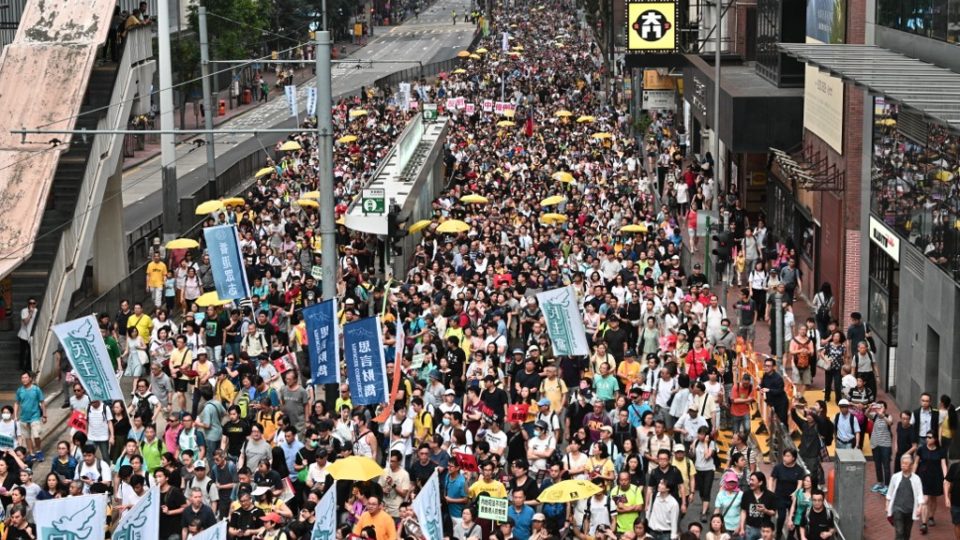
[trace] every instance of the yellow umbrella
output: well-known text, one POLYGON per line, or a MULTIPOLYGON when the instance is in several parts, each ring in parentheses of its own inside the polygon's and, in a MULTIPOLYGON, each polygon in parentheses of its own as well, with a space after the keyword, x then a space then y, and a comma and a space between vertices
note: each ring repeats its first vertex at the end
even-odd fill
POLYGON ((556 42, 558 43, 555 43, 555 47, 558 48, 563 48, 566 46, 562 43, 560 42, 556 42))
POLYGON ((453 74, 463 74, 468 72, 466 70, 462 68, 459 68, 452 71, 453 74))
POLYGON ((573 113, 567 110, 559 110, 554 113, 554 116, 559 117, 569 117, 573 115, 573 113))
POLYGON ((521 45, 517 45, 511 48, 514 51, 520 51, 520 52, 524 51, 524 47, 521 45))
POLYGON ((175 249, 193 249, 199 247, 199 243, 195 240, 187 238, 178 238, 167 243, 165 247, 172 250, 175 249))
POLYGON ((885 118, 887 119, 880 120, 878 123, 884 126, 888 126, 889 127, 894 126, 898 123, 895 119, 891 118, 885 118))
POLYGON ((294 141, 286 141, 280 148, 281 151, 296 151, 302 149, 302 146, 298 142, 294 141))
POLYGON ((566 197, 560 195, 556 195, 547 198, 541 201, 540 204, 543 208, 544 207, 561 204, 567 201, 566 197))
POLYGON ((319 191, 310 191, 301 195, 301 199, 319 199, 320 197, 319 191))
POLYGON ((589 115, 584 115, 577 118, 576 122, 581 123, 591 123, 595 121, 597 119, 593 116, 589 115))
POLYGON ((202 203, 196 207, 195 212, 196 215, 206 215, 222 210, 224 207, 222 201, 218 200, 210 200, 202 203))
POLYGON ((620 228, 620 232, 629 233, 646 233, 648 230, 645 224, 632 224, 631 225, 627 225, 620 228))
POLYGON ((475 53, 469 56, 470 59, 478 60, 482 58, 481 57, 479 54, 475 54, 475 53))
POLYGON ((337 142, 342 144, 347 143, 355 142, 359 138, 355 135, 345 135, 336 140, 338 141, 337 142))
POLYGON ((519 57, 522 55, 518 52, 516 51, 512 51, 508 53, 509 56, 514 57, 519 57))
POLYGON ((467 204, 486 204, 489 202, 487 198, 480 195, 474 194, 468 194, 460 198, 460 201, 467 204))
POLYGON ((464 50, 457 53, 457 56, 461 58, 467 58, 469 57, 471 53, 469 52, 470 51, 464 50))
POLYGON ((318 208, 319 206, 318 202, 314 200, 307 198, 302 198, 296 201, 299 206, 304 207, 318 208))
POLYGON ((549 224, 561 223, 565 223, 568 219, 566 215, 555 213, 547 213, 540 216, 540 220, 544 223, 549 224))
POLYGON ((439 225, 436 230, 440 233, 457 233, 469 231, 471 226, 462 221, 450 219, 444 222, 439 225))
POLYGON ((515 122, 508 120, 504 120, 497 122, 496 126, 501 127, 513 127, 516 125, 515 122))
POLYGON ((953 175, 950 171, 944 170, 939 170, 934 174, 935 179, 942 182, 947 182, 952 181, 953 175))
POLYGON ((591 135, 592 138, 603 140, 604 139, 609 139, 613 137, 614 136, 610 133, 606 132, 598 132, 591 135))
POLYGON ((485 48, 482 47, 475 50, 475 53, 480 54, 485 54, 489 51, 485 48))
POLYGON ((225 206, 242 206, 246 204, 245 200, 240 197, 234 197, 230 198, 227 198, 222 201, 225 206))
POLYGON ((216 291, 211 291, 198 297, 195 302, 199 307, 220 306, 230 304, 233 300, 221 300, 216 291))
POLYGON ((255 178, 258 178, 272 174, 277 171, 272 167, 265 167, 259 170, 258 170, 256 174, 255 173, 255 178))
POLYGON ((568 172, 564 171, 558 171, 552 174, 552 178, 563 183, 574 183, 574 178, 572 174, 568 172))
POLYGON ((339 459, 326 468, 326 472, 336 480, 367 481, 382 475, 385 471, 373 460, 364 456, 351 456, 339 459))
POLYGON ((349 111, 349 115, 351 118, 355 118, 368 115, 368 111, 364 109, 353 109, 349 111))
POLYGON ((424 220, 420 220, 411 225, 407 228, 407 232, 411 234, 418 232, 428 227, 433 221, 425 219, 424 220))
POLYGON ((345 225, 345 218, 342 216, 341 216, 334 222, 338 225, 345 225))
POLYGON ((509 118, 513 118, 517 112, 513 109, 508 109, 504 111, 504 116, 508 117, 509 118))
POLYGON ((562 481, 552 485, 541 492, 536 499, 542 503, 546 503, 550 504, 571 502, 588 498, 602 491, 603 488, 594 484, 590 481, 579 479, 572 479, 562 481))

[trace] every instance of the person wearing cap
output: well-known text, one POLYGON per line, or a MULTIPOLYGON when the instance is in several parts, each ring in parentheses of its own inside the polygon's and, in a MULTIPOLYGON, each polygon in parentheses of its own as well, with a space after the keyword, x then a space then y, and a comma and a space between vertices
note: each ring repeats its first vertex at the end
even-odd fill
POLYGON ((282 516, 276 512, 270 512, 260 518, 263 523, 263 529, 259 537, 265 540, 287 540, 287 535, 281 527, 283 520, 282 516))
POLYGON ((638 381, 642 367, 636 358, 636 353, 633 349, 629 349, 624 352, 623 361, 619 363, 617 370, 617 376, 623 388, 630 388, 634 383, 638 381))
POLYGON ((534 476, 538 475, 541 471, 545 471, 547 466, 547 461, 553 454, 557 445, 556 439, 552 433, 548 424, 542 420, 535 422, 533 435, 527 442, 527 459, 530 465, 530 471, 534 476))
POLYGON ((743 494, 740 489, 738 476, 735 471, 729 470, 721 478, 718 491, 713 503, 714 511, 714 515, 719 515, 723 521, 724 527, 727 531, 734 531, 739 527, 740 517, 740 505, 743 494))
POLYGON ((551 536, 545 524, 546 516, 542 513, 538 512, 533 515, 529 540, 546 540, 551 536))
POLYGON ((536 415, 535 422, 542 422, 547 425, 547 429, 556 441, 562 441, 562 435, 560 419, 558 414, 551 410, 552 404, 551 400, 545 397, 541 397, 537 404, 538 406, 538 411, 536 415))
POLYGON ((859 446, 861 432, 859 422, 851 410, 851 403, 845 398, 839 401, 840 412, 835 415, 833 420, 835 431, 835 447, 838 449, 851 449, 859 446))
POLYGON ((687 413, 680 417, 675 424, 673 430, 675 434, 680 436, 681 440, 687 445, 691 444, 696 440, 698 431, 701 427, 705 427, 709 428, 707 420, 700 413, 700 406, 696 401, 691 400, 687 408, 687 413))
POLYGON ((687 455, 687 447, 682 444, 673 444, 672 453, 671 465, 679 471, 683 482, 683 491, 686 495, 684 501, 688 505, 692 504, 697 489, 696 482, 696 469, 692 459, 687 455))

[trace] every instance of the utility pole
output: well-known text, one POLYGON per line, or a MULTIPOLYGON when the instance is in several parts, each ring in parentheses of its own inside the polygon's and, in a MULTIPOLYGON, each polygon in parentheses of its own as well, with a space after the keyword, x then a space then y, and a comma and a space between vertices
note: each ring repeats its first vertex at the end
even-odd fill
POLYGON ((714 139, 713 143, 714 149, 714 173, 716 185, 717 205, 719 209, 719 195, 725 192, 725 186, 721 184, 720 166, 721 162, 720 149, 720 138, 719 131, 721 80, 721 50, 722 20, 723 12, 722 8, 723 0, 715 0, 717 17, 716 28, 715 55, 715 77, 713 101, 713 105, 714 119, 713 117, 714 139))
POLYGON ((211 96, 210 79, 210 68, 209 47, 206 12, 206 7, 201 4, 198 9, 200 49, 202 80, 203 104, 205 112, 204 117, 204 127, 208 132, 205 136, 205 141, 207 161, 206 167, 207 173, 207 180, 208 198, 213 199, 218 198, 217 179, 213 127, 214 104, 211 96))
POLYGON ((328 31, 327 20, 327 0, 322 0, 322 31, 328 31))
POLYGON ((333 165, 332 83, 331 76, 332 68, 331 59, 332 45, 329 30, 316 32, 316 59, 317 103, 317 128, 320 169, 319 173, 320 211, 320 226, 322 246, 322 294, 324 299, 335 298, 336 288, 338 257, 335 228, 333 165))
MULTIPOLYGON (((168 0, 157 0, 158 19, 159 97, 160 121, 161 130, 165 131, 174 130, 172 74, 170 42, 170 17, 168 0)), ((179 200, 177 188, 176 159, 175 139, 172 134, 161 135, 162 199, 163 234, 165 241, 175 238, 179 231, 179 200)))

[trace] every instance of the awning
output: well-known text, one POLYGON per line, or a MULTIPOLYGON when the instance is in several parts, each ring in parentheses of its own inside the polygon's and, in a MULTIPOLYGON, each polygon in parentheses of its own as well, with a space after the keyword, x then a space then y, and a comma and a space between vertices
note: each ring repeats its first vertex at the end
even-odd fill
POLYGON ((778 43, 779 48, 788 55, 863 88, 915 110, 935 121, 960 131, 960 74, 874 45, 778 43))

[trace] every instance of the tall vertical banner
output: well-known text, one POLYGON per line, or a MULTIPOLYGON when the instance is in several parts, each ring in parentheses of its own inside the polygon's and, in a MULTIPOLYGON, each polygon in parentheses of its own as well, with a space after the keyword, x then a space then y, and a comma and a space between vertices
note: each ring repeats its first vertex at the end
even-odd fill
POLYGON ((501 50, 506 53, 509 49, 509 37, 510 39, 509 33, 505 32, 502 34, 501 45, 501 50))
POLYGON ((438 475, 438 471, 434 472, 412 503, 411 507, 416 516, 418 521, 427 540, 443 540, 442 520, 442 513, 438 475))
POLYGON ((112 535, 112 540, 159 540, 159 526, 160 498, 159 487, 155 486, 147 491, 137 504, 122 514, 112 535))
POLYGON ((307 88, 306 113, 308 117, 312 117, 316 116, 316 109, 318 98, 318 91, 315 86, 307 88))
POLYGON ((554 354, 560 356, 584 356, 589 355, 589 348, 586 338, 586 332, 574 288, 569 286, 536 294, 547 325, 547 329, 552 343, 554 354))
POLYGON ((33 510, 33 514, 37 532, 38 540, 98 540, 104 538, 105 534, 107 495, 103 494, 97 494, 40 501, 36 502, 33 510))
POLYGON ((290 116, 298 117, 297 90, 295 85, 286 85, 284 88, 286 98, 290 112, 290 116))
POLYGON ((336 299, 331 299, 304 308, 302 313, 305 320, 308 338, 308 353, 310 364, 312 384, 317 385, 340 382, 340 372, 338 360, 339 326, 336 315, 337 311, 336 299))
POLYGON ((404 354, 405 342, 405 334, 400 317, 397 317, 395 336, 395 341, 394 370, 391 381, 391 387, 389 401, 375 420, 380 423, 386 422, 393 411, 394 404, 398 393, 400 380, 402 373, 402 362, 404 354))
MULTIPOLYGON (((805 65, 803 126, 825 142, 839 153, 843 154, 844 99, 845 85, 841 79, 822 72, 815 66, 805 65)), ((847 0, 810 0, 806 5, 806 43, 815 44, 841 44, 845 42, 847 0)))
POLYGON ((402 110, 407 111, 410 109, 411 93, 411 87, 410 83, 406 82, 400 82, 399 85, 399 92, 400 103, 402 110))
POLYGON ((95 316, 91 315, 54 326, 53 330, 62 344, 75 374, 91 400, 106 401, 124 400, 124 395, 121 390, 95 316))
POLYGON ((210 258, 217 295, 222 300, 235 300, 250 297, 248 278, 243 264, 243 257, 240 250, 237 232, 235 225, 222 225, 204 228, 204 234, 210 258))
POLYGON ((331 540, 335 537, 337 508, 336 501, 336 480, 333 485, 328 489, 315 508, 316 521, 311 533, 311 540, 331 540))
POLYGON ((192 537, 192 540, 227 540, 227 520, 221 520, 216 524, 204 530, 192 537))
POLYGON ((387 391, 387 381, 382 334, 379 317, 371 317, 347 324, 343 327, 344 345, 344 353, 351 396, 354 405, 366 405, 386 403, 388 398, 387 391))

